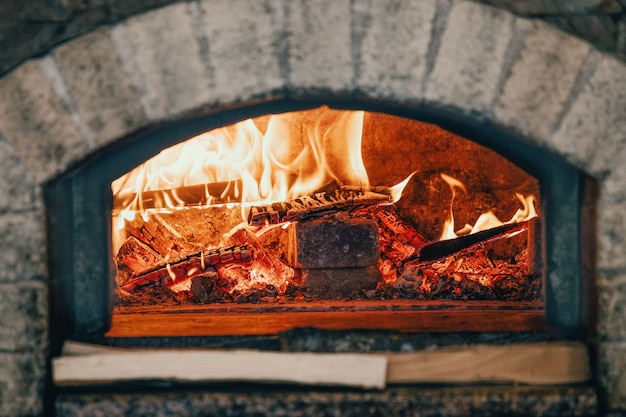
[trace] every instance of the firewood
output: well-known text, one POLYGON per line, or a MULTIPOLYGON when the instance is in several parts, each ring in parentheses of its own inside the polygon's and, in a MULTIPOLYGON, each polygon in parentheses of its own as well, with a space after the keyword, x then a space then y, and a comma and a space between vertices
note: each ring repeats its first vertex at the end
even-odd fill
POLYGON ((452 239, 439 241, 428 244, 422 247, 418 256, 420 261, 427 261, 439 259, 457 252, 476 244, 499 238, 511 233, 525 231, 528 229, 528 222, 521 222, 519 223, 507 224, 475 233, 459 237, 452 239))
POLYGON ((148 285, 165 286, 170 286, 180 281, 187 280, 204 273, 206 268, 231 263, 244 264, 248 264, 252 262, 252 252, 244 245, 242 246, 234 246, 223 248, 201 251, 182 260, 170 264, 160 265, 135 277, 130 281, 120 287, 126 291, 132 291, 139 287, 148 285))
POLYGON ((230 202, 239 202, 241 193, 242 181, 239 180, 228 182, 220 182, 208 184, 203 184, 179 187, 167 190, 142 191, 139 196, 135 193, 130 193, 120 196, 115 196, 113 200, 113 209, 124 209, 129 208, 130 203, 134 203, 132 209, 152 209, 177 207, 202 206, 209 204, 218 204, 230 202))
POLYGON ((159 254, 133 236, 130 236, 122 245, 118 251, 116 258, 116 262, 118 269, 125 267, 135 274, 137 274, 150 269, 162 263, 165 260, 159 254))
POLYGON ((352 268, 316 268, 303 270, 303 286, 306 290, 307 295, 313 296, 317 299, 333 299, 356 298, 362 295, 365 291, 374 289, 380 280, 380 274, 375 265, 370 267, 352 268))
POLYGON ((288 247, 290 251, 286 256, 291 265, 298 268, 358 268, 367 267, 376 263, 379 256, 378 224, 374 219, 348 217, 341 213, 334 215, 328 215, 321 218, 300 221, 288 228, 290 234, 286 239, 293 244, 288 247))
POLYGON ((280 202, 265 206, 252 206, 248 215, 248 224, 254 226, 260 226, 268 224, 277 224, 285 222, 302 220, 340 211, 352 210, 364 206, 391 203, 391 196, 380 192, 368 191, 346 190, 337 190, 333 192, 323 192, 297 198, 287 202, 280 202))
POLYGON ((498 382, 543 385, 581 383, 590 380, 591 376, 587 346, 576 342, 557 342, 458 346, 407 353, 305 353, 184 349, 124 349, 99 346, 75 345, 75 342, 66 342, 63 350, 65 355, 52 359, 53 382, 60 386, 100 384, 147 380, 166 381, 227 381, 276 382, 324 385, 336 385, 383 389, 387 384, 402 383, 473 383, 498 382))
POLYGON ((351 386, 369 389, 373 388, 384 389, 387 367, 387 358, 383 355, 374 355, 351 353, 299 353, 248 351, 239 350, 231 351, 215 351, 195 349, 171 349, 161 350, 135 349, 121 350, 111 349, 84 355, 63 356, 53 359, 53 376, 55 384, 66 386, 76 385, 113 383, 127 381, 155 380, 176 381, 244 381, 271 383, 281 382, 286 383, 331 386, 351 386))

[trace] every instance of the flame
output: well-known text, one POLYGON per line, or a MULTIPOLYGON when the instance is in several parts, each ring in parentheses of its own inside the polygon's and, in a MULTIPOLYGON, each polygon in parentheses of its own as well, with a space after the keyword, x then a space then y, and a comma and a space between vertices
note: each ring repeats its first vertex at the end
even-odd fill
POLYGON ((137 212, 145 216, 144 195, 149 191, 154 208, 169 209, 186 205, 176 190, 182 187, 199 186, 204 192, 203 200, 208 205, 215 202, 246 205, 290 200, 313 192, 331 181, 365 188, 370 185, 361 154, 361 143, 364 111, 340 111, 322 107, 317 109, 248 119, 232 125, 208 131, 167 149, 113 182, 111 186, 115 199, 124 201, 117 227, 123 229, 125 221, 133 219, 137 212), (211 194, 209 184, 226 184, 219 192, 211 194))
POLYGON ((521 202, 522 206, 508 221, 504 222, 500 220, 492 211, 487 212, 480 215, 473 226, 468 224, 456 231, 452 207, 454 199, 456 195, 456 189, 459 188, 467 194, 467 190, 464 184, 458 180, 446 174, 440 174, 441 178, 449 185, 452 191, 452 197, 450 203, 449 213, 444 225, 440 240, 452 239, 461 236, 478 232, 507 224, 517 223, 529 220, 537 216, 534 204, 536 199, 533 195, 525 196, 519 193, 515 193, 516 198, 521 202))

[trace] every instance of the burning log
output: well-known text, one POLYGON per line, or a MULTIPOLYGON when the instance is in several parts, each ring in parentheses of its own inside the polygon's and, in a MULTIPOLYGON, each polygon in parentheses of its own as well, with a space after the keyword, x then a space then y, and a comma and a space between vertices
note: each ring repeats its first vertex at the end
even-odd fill
POLYGON ((248 217, 248 224, 252 226, 260 226, 268 224, 277 224, 285 222, 302 220, 340 211, 346 211, 366 206, 391 203, 391 196, 382 192, 343 189, 332 192, 323 192, 297 198, 291 201, 274 203, 267 206, 255 206, 251 208, 248 217))
POLYGON ((427 261, 439 259, 455 253, 479 243, 484 243, 494 239, 502 238, 510 234, 527 230, 529 221, 524 222, 507 224, 453 239, 444 240, 428 244, 421 249, 418 257, 420 261, 427 261))
POLYGON ((250 264, 253 258, 252 251, 245 245, 202 251, 188 257, 184 260, 169 264, 159 266, 149 271, 145 271, 140 275, 132 277, 130 281, 123 283, 119 287, 126 291, 134 291, 137 287, 148 286, 155 286, 170 287, 175 284, 187 281, 196 276, 202 275, 207 268, 233 263, 240 264, 250 264))
POLYGON ((231 202, 239 202, 242 188, 242 180, 236 180, 229 182, 222 182, 184 186, 172 189, 165 190, 143 191, 139 193, 130 193, 122 195, 117 195, 113 200, 113 209, 131 209, 140 210, 177 207, 201 206, 231 202))
POLYGON ((127 268, 132 274, 138 274, 144 271, 151 269, 165 261, 162 257, 148 246, 133 236, 131 236, 123 243, 118 252, 116 258, 116 264, 118 269, 127 268))

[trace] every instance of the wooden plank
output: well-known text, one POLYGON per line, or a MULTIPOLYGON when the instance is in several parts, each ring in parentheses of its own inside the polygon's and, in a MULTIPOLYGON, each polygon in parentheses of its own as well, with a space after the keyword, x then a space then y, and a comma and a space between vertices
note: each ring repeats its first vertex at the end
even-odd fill
POLYGON ((387 379, 387 383, 455 382, 488 382, 501 381, 534 384, 554 384, 577 383, 588 381, 591 377, 591 373, 587 347, 581 343, 537 343, 502 345, 477 345, 404 354, 392 354, 388 356, 389 360, 387 379))
POLYGON ((129 381, 239 381, 272 382, 336 386, 351 386, 365 388, 385 388, 387 358, 383 355, 349 354, 291 353, 251 351, 212 351, 195 349, 183 350, 170 349, 166 350, 152 350, 142 349, 137 350, 101 352, 74 356, 63 356, 53 359, 52 367, 54 383, 62 386, 111 383, 129 381))
POLYGON ((111 326, 106 336, 111 337, 186 336, 247 335, 259 335, 274 334, 294 328, 307 327, 331 330, 364 329, 386 329, 410 332, 417 331, 439 332, 462 331, 542 331, 548 328, 543 310, 517 310, 478 309, 474 310, 414 310, 380 311, 357 310, 351 311, 288 311, 268 312, 244 311, 184 312, 170 313, 152 312, 113 314, 111 326))
POLYGON ((191 381, 234 381, 273 382, 322 385, 339 385, 382 389, 386 384, 401 383, 443 383, 510 382, 536 385, 581 383, 592 379, 587 348, 583 343, 562 342, 459 346, 408 353, 373 354, 264 352, 244 350, 227 351, 191 349, 123 349, 66 342, 63 356, 53 359, 53 380, 58 385, 83 385, 148 380, 191 381))

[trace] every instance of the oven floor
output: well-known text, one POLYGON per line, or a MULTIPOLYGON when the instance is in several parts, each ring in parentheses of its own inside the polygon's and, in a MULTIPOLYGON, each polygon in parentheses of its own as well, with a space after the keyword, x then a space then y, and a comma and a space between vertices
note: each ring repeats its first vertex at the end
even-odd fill
POLYGON ((218 416, 287 416, 291 417, 340 416, 474 416, 592 416, 598 414, 598 401, 595 389, 589 385, 543 386, 484 385, 478 386, 393 386, 381 391, 373 391, 301 387, 281 385, 225 384, 195 386, 129 386, 82 392, 62 392, 57 395, 54 405, 57 416, 78 417, 91 417, 95 415, 118 416, 165 416, 169 417, 218 416))

